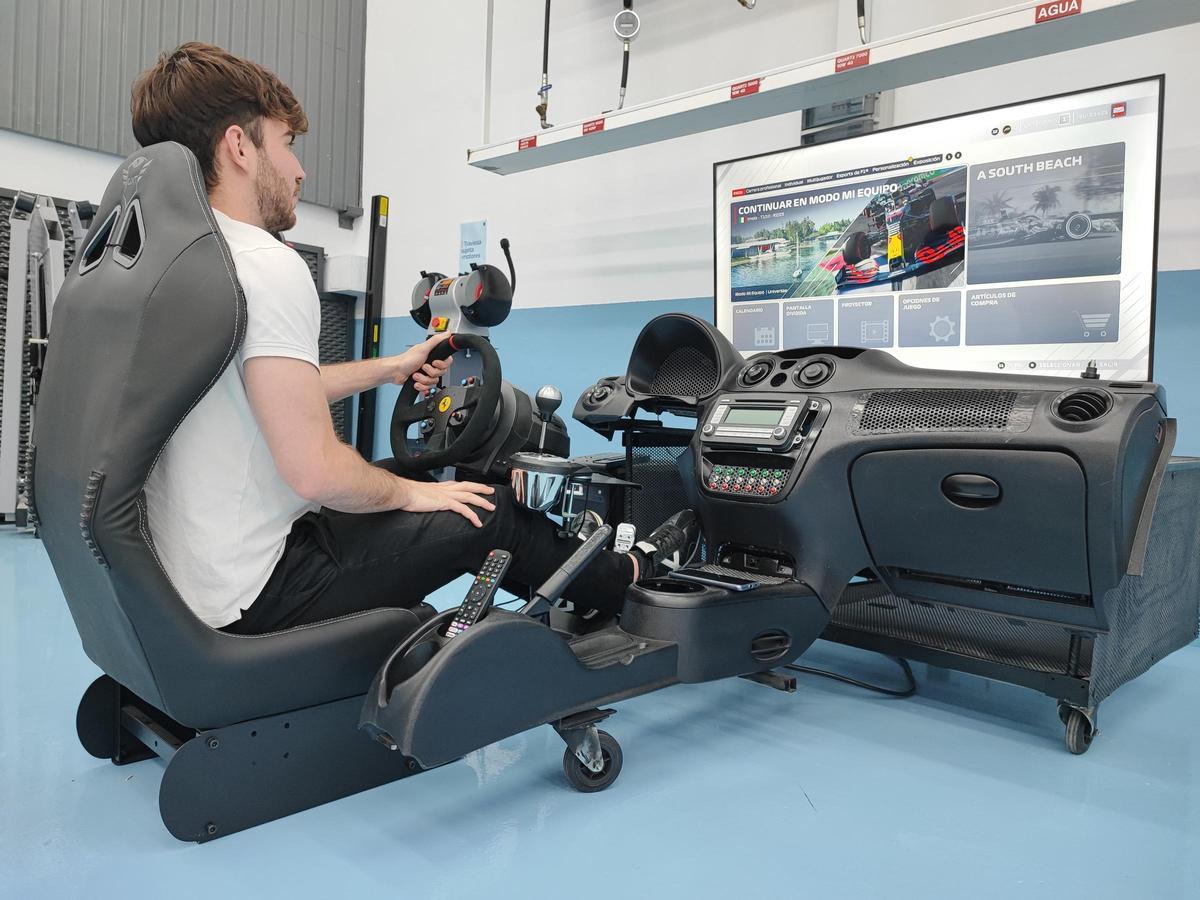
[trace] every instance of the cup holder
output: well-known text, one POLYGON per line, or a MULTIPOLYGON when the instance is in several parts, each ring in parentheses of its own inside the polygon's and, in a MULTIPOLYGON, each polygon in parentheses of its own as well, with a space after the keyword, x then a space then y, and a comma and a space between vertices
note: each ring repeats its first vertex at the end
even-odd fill
POLYGON ((706 590, 704 585, 694 582, 663 577, 657 577, 637 581, 636 586, 646 592, 654 593, 680 595, 701 593, 706 590))

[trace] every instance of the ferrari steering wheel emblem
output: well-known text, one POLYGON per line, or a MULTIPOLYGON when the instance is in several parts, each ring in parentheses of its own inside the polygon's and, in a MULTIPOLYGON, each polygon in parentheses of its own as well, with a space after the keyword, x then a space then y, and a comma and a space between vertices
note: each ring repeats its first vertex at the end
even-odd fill
POLYGON ((441 414, 447 412, 450 408, 453 402, 451 396, 447 395, 440 400, 438 404, 438 410, 441 414))

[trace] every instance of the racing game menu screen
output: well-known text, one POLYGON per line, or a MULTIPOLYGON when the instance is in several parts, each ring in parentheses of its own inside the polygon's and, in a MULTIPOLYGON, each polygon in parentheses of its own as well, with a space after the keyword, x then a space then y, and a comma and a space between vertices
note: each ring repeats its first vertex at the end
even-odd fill
POLYGON ((717 325, 743 353, 831 345, 885 349, 911 365, 982 371, 1005 369, 1074 376, 1093 359, 1104 378, 1149 378, 1161 80, 1150 79, 909 126, 845 140, 716 164, 714 171, 717 325))

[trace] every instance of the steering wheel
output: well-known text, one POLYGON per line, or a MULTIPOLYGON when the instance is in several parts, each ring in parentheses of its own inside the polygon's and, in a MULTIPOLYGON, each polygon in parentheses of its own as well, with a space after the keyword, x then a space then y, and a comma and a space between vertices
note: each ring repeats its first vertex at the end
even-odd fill
POLYGON ((411 378, 404 383, 393 410, 390 433, 393 455, 398 466, 412 470, 426 470, 455 465, 479 451, 490 437, 495 413, 501 395, 502 373, 498 355, 488 340, 478 335, 456 333, 436 347, 428 356, 427 362, 448 358, 459 350, 472 350, 480 355, 482 371, 477 384, 445 389, 419 402, 417 388, 411 378), (424 423, 426 446, 420 453, 410 453, 406 433, 417 422, 424 423))

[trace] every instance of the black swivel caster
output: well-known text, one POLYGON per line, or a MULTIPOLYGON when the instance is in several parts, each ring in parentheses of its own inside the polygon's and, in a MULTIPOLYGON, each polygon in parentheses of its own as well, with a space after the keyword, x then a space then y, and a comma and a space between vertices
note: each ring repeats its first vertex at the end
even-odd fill
POLYGON ((554 723, 554 727, 567 746, 563 759, 563 770, 569 784, 578 791, 588 793, 601 791, 612 785, 620 774, 623 759, 620 746, 612 735, 598 728, 598 724, 616 712, 611 709, 594 709, 578 713, 554 723))
POLYGON ((1075 755, 1081 755, 1089 749, 1098 731, 1094 719, 1094 710, 1086 711, 1060 701, 1058 708, 1059 716, 1065 726, 1065 742, 1068 750, 1075 755))
POLYGON ((601 759, 601 769, 595 771, 578 758, 577 753, 568 747, 564 752, 563 769, 568 782, 575 789, 581 792, 596 792, 606 789, 614 783, 621 771, 623 759, 620 745, 612 735, 602 730, 597 730, 601 759))

